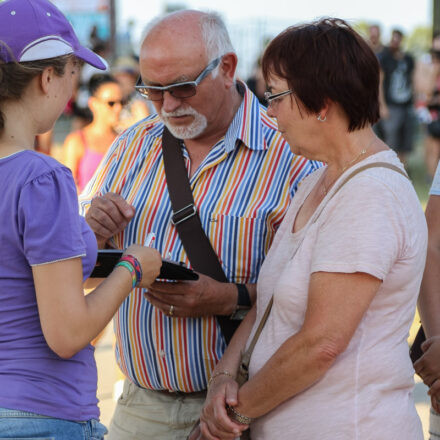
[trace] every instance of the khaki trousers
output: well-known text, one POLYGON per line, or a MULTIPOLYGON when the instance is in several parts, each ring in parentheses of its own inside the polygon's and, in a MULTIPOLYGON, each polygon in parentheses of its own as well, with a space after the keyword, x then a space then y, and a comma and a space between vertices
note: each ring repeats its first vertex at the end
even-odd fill
POLYGON ((431 406, 430 413, 429 433, 430 435, 429 440, 440 440, 440 416, 431 406))
POLYGON ((185 440, 195 422, 199 418, 200 412, 206 396, 206 392, 192 393, 171 393, 148 390, 137 386, 127 379, 125 379, 123 393, 119 399, 109 429, 109 433, 105 440, 145 440, 149 439, 172 440, 185 440))

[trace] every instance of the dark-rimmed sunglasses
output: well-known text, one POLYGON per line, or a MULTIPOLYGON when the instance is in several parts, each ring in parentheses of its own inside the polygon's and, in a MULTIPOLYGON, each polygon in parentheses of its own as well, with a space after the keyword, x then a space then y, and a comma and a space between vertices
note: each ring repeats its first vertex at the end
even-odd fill
POLYGON ((126 104, 127 106, 128 101, 126 99, 120 100, 106 100, 97 98, 100 102, 104 103, 108 106, 112 108, 117 104, 120 104, 123 108, 126 104))
POLYGON ((153 101, 159 101, 163 100, 163 96, 165 91, 169 92, 174 97, 180 99, 188 98, 194 96, 197 90, 197 87, 206 76, 218 66, 222 58, 223 57, 218 57, 209 63, 203 71, 198 76, 194 81, 189 81, 171 84, 167 86, 149 86, 143 85, 141 77, 139 77, 138 82, 135 88, 144 98, 153 101))

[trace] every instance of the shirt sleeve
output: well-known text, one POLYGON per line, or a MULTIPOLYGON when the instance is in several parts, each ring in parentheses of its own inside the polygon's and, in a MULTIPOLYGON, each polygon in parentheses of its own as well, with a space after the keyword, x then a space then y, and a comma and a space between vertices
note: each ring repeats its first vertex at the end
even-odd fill
POLYGON ((329 203, 327 207, 321 214, 319 229, 311 266, 311 273, 320 271, 346 273, 364 272, 383 280, 390 271, 396 260, 403 251, 405 244, 405 217, 401 206, 393 192, 385 184, 366 177, 360 177, 340 190, 329 203))
POLYGON ((436 171, 429 194, 432 195, 440 195, 440 160, 439 162, 436 171))
POLYGON ((18 217, 19 229, 21 233, 24 253, 30 265, 39 265, 76 257, 84 256, 86 252, 85 244, 82 237, 76 189, 70 170, 64 167, 58 167, 41 175, 24 185, 20 195, 18 210, 18 217))

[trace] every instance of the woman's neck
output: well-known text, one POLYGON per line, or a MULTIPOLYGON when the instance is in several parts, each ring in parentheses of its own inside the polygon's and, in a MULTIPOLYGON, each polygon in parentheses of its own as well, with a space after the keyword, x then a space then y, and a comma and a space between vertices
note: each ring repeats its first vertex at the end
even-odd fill
POLYGON ((387 145, 377 137, 370 127, 369 128, 350 133, 340 139, 334 139, 332 142, 333 146, 328 149, 328 157, 323 161, 327 163, 327 168, 322 177, 322 184, 324 193, 328 192, 338 178, 348 169, 370 156, 380 151, 384 151, 388 149, 387 145))
POLYGON ((25 108, 17 102, 18 103, 10 103, 2 108, 3 117, 5 122, 4 128, 0 134, 0 156, 3 157, 25 149, 34 149, 35 139, 38 132, 32 121, 34 120, 30 117, 27 117, 25 108))
POLYGON ((328 170, 334 173, 342 173, 353 165, 371 155, 389 148, 375 134, 370 127, 363 129, 334 138, 329 143, 329 148, 326 149, 327 157, 322 160, 328 164, 328 170))

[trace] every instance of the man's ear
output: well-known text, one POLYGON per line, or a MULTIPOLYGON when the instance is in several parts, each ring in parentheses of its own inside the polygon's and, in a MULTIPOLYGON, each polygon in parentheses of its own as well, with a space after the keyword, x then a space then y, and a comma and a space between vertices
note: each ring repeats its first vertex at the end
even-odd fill
POLYGON ((227 52, 222 58, 219 68, 221 74, 225 80, 225 87, 229 88, 235 85, 235 75, 238 61, 236 53, 231 52, 227 52))
POLYGON ((39 84, 41 89, 44 94, 48 95, 53 82, 55 73, 54 68, 50 66, 51 67, 46 67, 40 75, 39 84))

